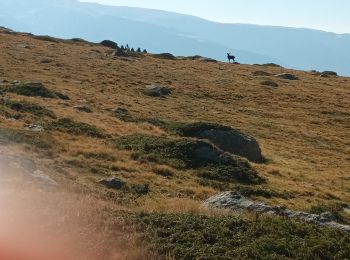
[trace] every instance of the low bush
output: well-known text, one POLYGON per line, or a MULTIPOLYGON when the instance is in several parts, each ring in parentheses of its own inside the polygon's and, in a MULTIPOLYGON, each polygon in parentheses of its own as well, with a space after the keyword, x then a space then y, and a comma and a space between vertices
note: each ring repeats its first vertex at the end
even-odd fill
POLYGON ((176 58, 173 54, 169 53, 161 53, 159 54, 154 54, 151 56, 157 58, 161 59, 176 60, 176 58))
POLYGON ((10 129, 0 128, 0 143, 10 144, 13 143, 23 144, 27 144, 34 147, 45 150, 53 148, 54 142, 50 135, 46 133, 39 133, 35 132, 35 133, 27 131, 12 129, 10 129))
POLYGON ((50 130, 54 130, 64 132, 75 135, 82 135, 92 137, 101 138, 105 138, 109 136, 103 131, 99 129, 95 126, 90 125, 90 124, 79 122, 77 122, 69 118, 62 118, 58 120, 53 122, 48 123, 46 128, 50 130))
POLYGON ((290 220, 276 217, 263 217, 252 220, 245 220, 231 216, 208 216, 184 214, 143 213, 134 217, 138 232, 142 234, 143 240, 150 244, 151 249, 156 250, 162 257, 170 256, 176 259, 347 259, 350 254, 350 235, 308 224, 295 222, 290 220))
POLYGON ((2 105, 14 111, 21 113, 28 113, 38 117, 44 117, 46 116, 52 118, 56 118, 54 112, 46 108, 31 102, 23 101, 17 101, 0 99, 0 105, 2 105))
POLYGON ((34 97, 53 98, 57 98, 65 100, 69 99, 69 97, 65 95, 58 92, 55 92, 47 88, 41 83, 36 83, 32 82, 34 83, 27 83, 9 86, 8 88, 4 89, 4 91, 24 96, 34 97))
POLYGON ((161 164, 166 164, 181 169, 195 169, 200 177, 223 182, 237 182, 256 184, 261 183, 264 181, 250 165, 248 162, 237 157, 222 152, 206 142, 197 140, 183 138, 181 139, 173 139, 154 136, 132 135, 119 138, 115 141, 116 148, 120 149, 131 150, 138 154, 138 160, 140 160, 140 154, 148 159, 147 160, 161 164))

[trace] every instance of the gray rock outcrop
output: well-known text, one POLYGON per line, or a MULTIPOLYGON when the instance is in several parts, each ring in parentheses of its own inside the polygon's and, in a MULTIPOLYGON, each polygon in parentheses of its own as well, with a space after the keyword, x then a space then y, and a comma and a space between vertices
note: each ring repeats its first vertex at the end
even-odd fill
POLYGON ((270 206, 264 203, 251 200, 243 196, 237 192, 233 192, 229 191, 218 194, 210 198, 204 202, 204 206, 208 208, 225 209, 235 211, 246 211, 255 213, 260 214, 266 214, 280 216, 285 217, 296 220, 301 221, 339 230, 350 233, 350 225, 341 224, 334 221, 334 219, 331 213, 324 213, 319 215, 298 211, 293 211, 281 206, 270 206))

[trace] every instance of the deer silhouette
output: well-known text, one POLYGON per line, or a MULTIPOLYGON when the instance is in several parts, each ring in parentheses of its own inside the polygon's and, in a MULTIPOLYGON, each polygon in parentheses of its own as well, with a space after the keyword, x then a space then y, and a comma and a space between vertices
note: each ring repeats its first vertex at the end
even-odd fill
POLYGON ((232 59, 232 63, 236 62, 235 61, 235 56, 230 54, 231 53, 227 53, 227 57, 229 61, 230 64, 232 59))

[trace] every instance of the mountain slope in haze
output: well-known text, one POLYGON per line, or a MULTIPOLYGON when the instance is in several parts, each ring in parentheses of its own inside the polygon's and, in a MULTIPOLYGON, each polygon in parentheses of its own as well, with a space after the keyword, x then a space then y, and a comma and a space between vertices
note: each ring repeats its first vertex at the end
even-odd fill
POLYGON ((225 58, 226 52, 231 52, 240 57, 240 61, 244 63, 249 63, 253 61, 259 63, 274 62, 278 63, 280 60, 244 50, 238 50, 213 41, 196 39, 181 34, 178 30, 165 28, 158 25, 140 21, 131 17, 126 17, 122 15, 124 8, 111 7, 94 4, 90 4, 80 3, 73 0, 59 0, 47 2, 39 0, 30 3, 26 3, 21 0, 10 1, 6 0, 0 3, 0 24, 4 26, 17 30, 31 32, 37 34, 47 34, 63 38, 81 37, 93 41, 100 41, 104 39, 111 39, 123 44, 128 43, 136 47, 140 46, 152 52, 166 52, 170 51, 177 55, 191 55, 198 54, 219 59, 225 58))
MULTIPOLYGON (((237 191, 252 199, 297 210, 330 216, 341 223, 350 224, 350 142, 350 78, 333 76, 321 77, 319 73, 293 70, 270 66, 233 64, 184 59, 165 59, 149 54, 140 53, 131 57, 115 57, 112 49, 87 42, 55 39, 0 29, 0 207, 11 226, 17 224, 14 220, 19 219, 23 226, 33 228, 35 241, 41 242, 36 226, 24 220, 39 220, 39 229, 51 228, 56 232, 42 238, 52 237, 56 241, 63 235, 68 253, 77 246, 87 254, 96 249, 103 255, 92 259, 168 259, 170 255, 175 259, 346 259, 350 252, 349 236, 339 231, 274 216, 263 217, 243 212, 214 211, 203 207, 203 200, 223 191, 237 191), (206 132, 232 147, 227 136, 229 128, 255 139, 266 159, 259 163, 252 162, 228 151, 224 153, 200 136, 206 132), (159 85, 171 90, 166 97, 149 96, 149 85, 159 85), (2 188, 13 181, 15 195, 25 198, 19 205, 13 195, 2 188), (300 80, 287 80, 275 76, 281 72, 295 75, 300 80), (3 207, 4 192, 6 204, 22 209, 17 215, 3 207), (35 181, 39 182, 34 195, 28 196, 27 191, 35 181), (36 214, 48 218, 48 222, 36 218, 36 214), (25 183, 13 180, 17 177, 24 179, 25 183), (124 250, 132 256, 123 257, 124 250), (71 230, 74 243, 70 243, 70 234, 71 230), (151 249, 150 256, 144 255, 151 249)), ((9 234, 7 226, 5 232, 1 232, 4 222, 0 221, 0 248, 2 243, 1 234, 9 234)), ((223 149, 228 149, 207 135, 215 143, 223 149)), ((28 245, 15 241, 17 245, 28 245)), ((19 234, 23 237, 23 228, 19 234)))
POLYGON ((225 59, 226 52, 235 53, 241 63, 259 63, 274 62, 282 65, 301 69, 334 70, 341 74, 350 75, 350 70, 348 65, 350 61, 350 35, 346 34, 342 35, 315 30, 239 24, 225 24, 213 22, 192 16, 162 11, 137 8, 104 6, 99 4, 83 3, 72 0, 61 0, 47 1, 37 0, 28 2, 23 0, 3 0, 0 4, 0 23, 4 26, 23 31, 28 31, 38 34, 48 34, 66 38, 81 37, 94 41, 100 41, 104 39, 111 39, 124 44, 129 43, 134 46, 140 46, 154 52, 161 52, 170 51, 177 55, 190 55, 199 54, 221 60, 225 59))

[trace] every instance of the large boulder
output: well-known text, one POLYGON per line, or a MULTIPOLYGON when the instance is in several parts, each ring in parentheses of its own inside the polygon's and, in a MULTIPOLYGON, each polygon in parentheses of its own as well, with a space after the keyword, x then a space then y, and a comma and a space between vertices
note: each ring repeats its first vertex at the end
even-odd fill
POLYGON ((321 74, 321 76, 338 76, 337 72, 331 71, 323 71, 321 74))
POLYGON ((146 86, 143 92, 145 95, 155 97, 164 97, 170 94, 171 93, 171 89, 167 87, 155 85, 148 85, 150 86, 146 86))
POLYGON ((171 130, 174 130, 176 133, 186 137, 193 137, 201 139, 206 139, 208 140, 217 147, 224 151, 229 153, 239 155, 246 158, 251 161, 255 162, 260 163, 264 161, 261 150, 257 141, 252 137, 248 135, 244 134, 237 130, 230 127, 224 126, 217 124, 201 122, 196 123, 182 124, 176 124, 176 126, 170 126, 171 130))

